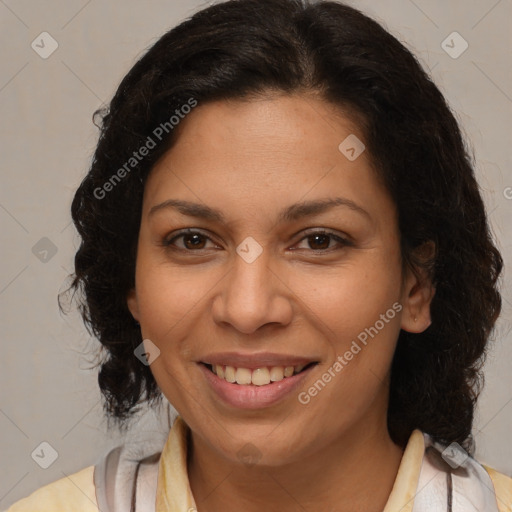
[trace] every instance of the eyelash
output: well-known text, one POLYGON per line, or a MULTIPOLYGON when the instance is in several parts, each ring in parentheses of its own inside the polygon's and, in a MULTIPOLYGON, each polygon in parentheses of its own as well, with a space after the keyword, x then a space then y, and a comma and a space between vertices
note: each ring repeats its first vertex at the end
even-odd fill
MULTIPOLYGON (((187 229, 188 230, 181 231, 169 238, 164 239, 161 244, 164 248, 177 251, 190 253, 203 251, 208 249, 201 249, 193 250, 176 247, 173 244, 177 239, 182 238, 186 235, 199 235, 205 239, 214 242, 210 237, 197 230, 187 229)), ((342 247, 337 249, 335 248, 315 250, 309 249, 315 253, 329 253, 340 249, 346 246, 353 246, 354 244, 347 239, 328 231, 322 230, 310 232, 297 242, 298 243, 302 242, 302 241, 314 236, 327 236, 338 242, 342 247)))

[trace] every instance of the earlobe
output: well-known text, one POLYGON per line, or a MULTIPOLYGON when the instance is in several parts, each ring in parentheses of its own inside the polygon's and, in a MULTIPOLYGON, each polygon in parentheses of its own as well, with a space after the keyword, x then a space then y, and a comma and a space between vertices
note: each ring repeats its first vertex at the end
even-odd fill
POLYGON ((138 302, 136 294, 135 287, 128 292, 127 299, 127 306, 133 317, 138 323, 139 321, 139 313, 138 302))
POLYGON ((421 284, 414 285, 404 303, 404 311, 402 317, 402 323, 401 328, 406 331, 413 333, 420 333, 427 329, 432 323, 430 311, 430 306, 435 293, 435 288, 430 282, 421 284))
MULTIPOLYGON (((405 331, 413 333, 420 333, 426 330, 432 323, 430 309, 436 289, 427 273, 426 269, 417 269, 416 273, 409 269, 406 285, 403 292, 403 303, 404 308, 401 327, 405 331)), ((432 242, 428 242, 418 250, 420 255, 427 261, 432 258, 435 253, 435 244, 432 242)))

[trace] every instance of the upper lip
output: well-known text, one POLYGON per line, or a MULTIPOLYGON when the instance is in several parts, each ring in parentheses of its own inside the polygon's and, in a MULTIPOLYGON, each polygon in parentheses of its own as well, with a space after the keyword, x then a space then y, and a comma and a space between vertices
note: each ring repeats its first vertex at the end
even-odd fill
POLYGON ((318 362, 318 359, 307 357, 302 357, 295 355, 271 353, 270 352, 246 354, 235 352, 224 352, 205 355, 199 362, 214 365, 222 365, 231 366, 239 368, 256 369, 256 368, 281 366, 285 367, 290 366, 306 365, 313 362, 318 362))

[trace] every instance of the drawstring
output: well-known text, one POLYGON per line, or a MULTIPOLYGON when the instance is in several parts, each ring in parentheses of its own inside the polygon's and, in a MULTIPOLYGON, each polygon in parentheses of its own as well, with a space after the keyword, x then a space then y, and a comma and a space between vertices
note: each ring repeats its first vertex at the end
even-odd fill
POLYGON ((453 494, 453 488, 452 473, 448 471, 447 476, 447 512, 452 512, 453 494))
POLYGON ((167 405, 167 413, 168 423, 169 431, 171 428, 171 420, 170 409, 171 407, 169 402, 167 405))
POLYGON ((139 461, 136 468, 135 475, 133 483, 132 490, 131 505, 130 512, 136 512, 136 501, 137 487, 137 483, 140 465, 141 465, 141 461, 139 461))

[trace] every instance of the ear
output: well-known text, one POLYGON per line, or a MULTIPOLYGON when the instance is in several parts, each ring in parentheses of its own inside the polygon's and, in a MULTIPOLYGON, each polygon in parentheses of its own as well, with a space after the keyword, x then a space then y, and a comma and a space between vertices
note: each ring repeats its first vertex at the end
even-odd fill
MULTIPOLYGON (((401 328, 407 332, 416 333, 420 333, 427 329, 432 323, 430 312, 430 306, 435 293, 435 289, 425 269, 416 267, 416 273, 410 268, 408 268, 402 295, 403 310, 401 328)), ((428 241, 415 250, 416 256, 423 261, 428 261, 434 257, 436 248, 434 241, 428 241)))
POLYGON ((128 292, 127 299, 127 306, 133 317, 138 323, 139 321, 139 311, 138 302, 136 294, 135 287, 128 292))

